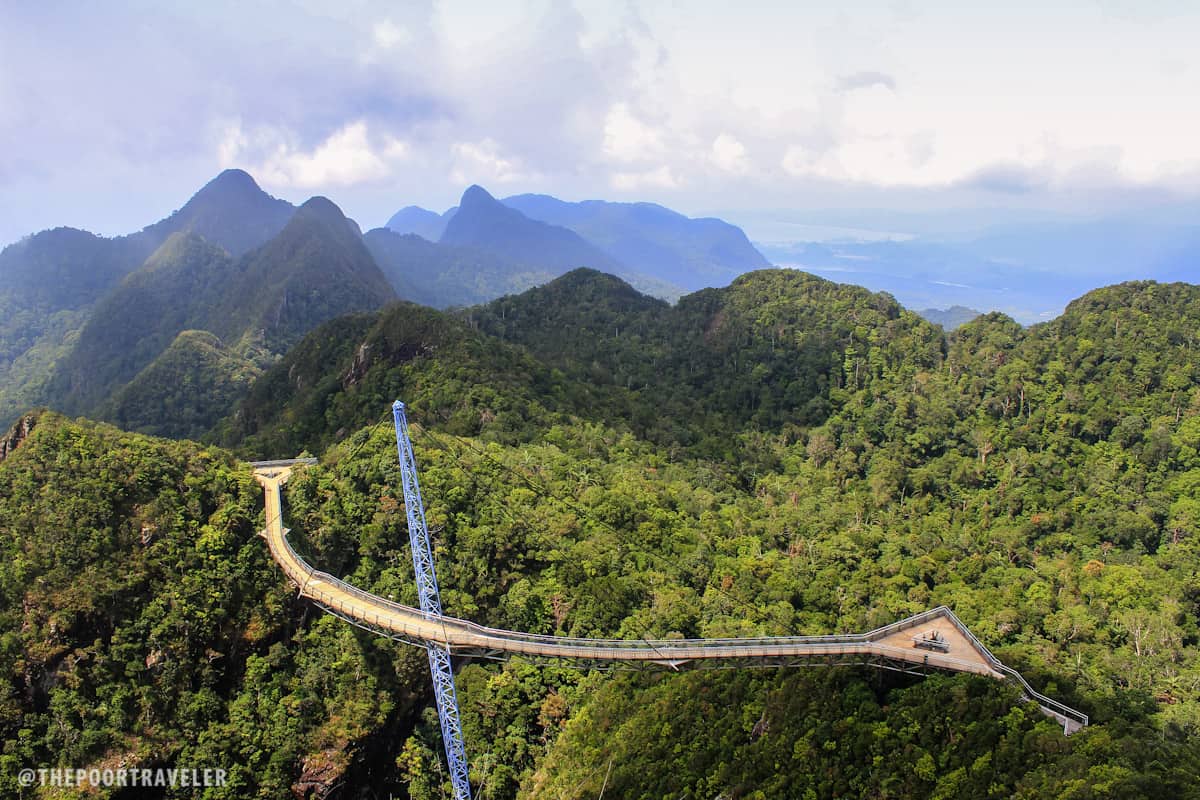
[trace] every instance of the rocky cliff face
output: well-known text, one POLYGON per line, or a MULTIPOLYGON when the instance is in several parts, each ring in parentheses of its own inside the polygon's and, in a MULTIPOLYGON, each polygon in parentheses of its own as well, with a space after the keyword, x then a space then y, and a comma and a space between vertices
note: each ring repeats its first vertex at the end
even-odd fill
POLYGON ((37 414, 32 412, 22 415, 0 440, 0 462, 4 461, 11 454, 16 451, 31 433, 37 422, 37 414))

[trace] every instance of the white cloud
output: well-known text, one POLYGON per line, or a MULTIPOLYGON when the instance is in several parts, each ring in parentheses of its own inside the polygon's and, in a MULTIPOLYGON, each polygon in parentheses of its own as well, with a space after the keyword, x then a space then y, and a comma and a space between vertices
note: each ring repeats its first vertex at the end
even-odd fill
POLYGON ((781 167, 789 174, 795 177, 814 177, 819 175, 818 163, 821 159, 819 154, 811 149, 801 145, 793 145, 788 147, 781 161, 781 167))
POLYGON ((743 174, 749 169, 749 163, 745 146, 736 138, 726 133, 722 133, 713 140, 710 159, 720 170, 735 174, 743 174))
POLYGON ((372 26, 372 37, 376 46, 385 50, 412 42, 414 35, 406 28, 398 25, 389 19, 385 19, 372 26))
POLYGON ((295 146, 287 133, 273 128, 261 127, 248 134, 237 121, 226 127, 218 145, 218 159, 223 167, 239 165, 247 168, 265 184, 270 186, 309 189, 327 186, 350 186, 382 180, 391 176, 396 162, 407 157, 409 149, 405 143, 394 137, 385 137, 378 146, 373 145, 366 121, 359 120, 343 126, 309 152, 295 146))
POLYGON ((79 6, 77 23, 46 36, 48 21, 35 4, 14 4, 0 27, 0 62, 25 65, 18 80, 0 69, 0 139, 7 144, 0 191, 0 243, 39 227, 120 217, 110 206, 130 209, 108 232, 138 228, 223 166, 243 166, 276 190, 325 191, 364 218, 409 202, 436 205, 453 199, 466 181, 479 180, 577 197, 599 196, 615 187, 697 210, 749 203, 825 203, 830 195, 811 180, 843 182, 864 204, 878 202, 871 192, 890 187, 946 187, 953 193, 1023 190, 1033 199, 1079 187, 1119 191, 1155 187, 1200 195, 1200 115, 1185 111, 1200 92, 1200 12, 1194 0, 1170 0, 1192 10, 1181 16, 1129 24, 1081 9, 1036 11, 959 4, 919 18, 897 18, 873 4, 701 4, 681 15, 677 3, 543 2, 492 3, 359 0, 339 7, 305 1, 281 18, 266 4, 173 4, 137 8, 79 6), (131 174, 120 204, 110 201, 112 177, 131 174), (69 193, 79 216, 63 219, 69 193))
POLYGON ((876 71, 863 71, 839 77, 834 88, 840 92, 852 92, 858 90, 872 88, 878 86, 892 91, 896 91, 896 81, 891 75, 876 71))
POLYGON ((630 191, 646 189, 677 189, 681 184, 668 166, 663 165, 653 169, 642 171, 613 173, 610 179, 610 183, 613 188, 622 191, 630 191))
POLYGON ((218 162, 223 169, 235 166, 241 153, 246 147, 248 143, 240 122, 228 124, 221 133, 217 149, 218 162))
POLYGON ((872 136, 856 138, 842 143, 833 151, 831 162, 838 166, 833 174, 840 174, 851 181, 874 183, 885 186, 894 185, 926 185, 930 182, 926 174, 913 163, 907 138, 892 136, 872 136))
POLYGON ((831 147, 820 151, 801 145, 792 145, 785 152, 781 165, 785 172, 797 178, 817 178, 827 180, 874 184, 880 186, 934 186, 946 183, 944 176, 923 167, 930 157, 929 145, 925 140, 915 141, 908 136, 858 136, 836 143, 831 147))
POLYGON ((919 126, 919 122, 906 114, 903 99, 893 91, 880 85, 858 88, 839 100, 840 118, 835 119, 849 136, 894 136, 909 132, 919 126))
POLYGON ((476 142, 459 142, 452 145, 453 166, 451 172, 451 180, 457 184, 482 183, 494 182, 501 183, 509 183, 530 178, 521 168, 516 159, 502 155, 498 143, 489 138, 476 142))
POLYGON ((624 162, 634 162, 654 159, 661 155, 664 149, 663 140, 661 133, 638 119, 632 114, 627 104, 622 102, 612 105, 605 119, 603 149, 605 154, 616 160, 624 162))
POLYGON ((410 146, 405 142, 394 137, 386 137, 382 151, 383 157, 389 160, 399 160, 407 158, 411 151, 410 146))

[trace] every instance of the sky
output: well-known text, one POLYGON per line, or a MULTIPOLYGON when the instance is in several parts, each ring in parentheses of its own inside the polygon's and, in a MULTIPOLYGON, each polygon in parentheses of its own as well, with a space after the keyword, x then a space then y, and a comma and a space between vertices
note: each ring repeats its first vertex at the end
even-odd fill
POLYGON ((323 193, 369 229, 409 203, 443 211, 473 182, 499 196, 539 191, 568 199, 654 200, 690 214, 718 213, 745 226, 753 238, 786 238, 787 225, 814 221, 856 225, 852 209, 1003 219, 1006 215, 1089 216, 1120 209, 1195 202, 1200 190, 1200 5, 1192 0, 1094 0, 991 3, 902 1, 835 4, 800 0, 501 2, 135 2, 77 3, 0 0, 0 245, 52 225, 72 225, 105 234, 131 232, 171 212, 224 167, 246 168, 270 193, 295 202, 323 193))

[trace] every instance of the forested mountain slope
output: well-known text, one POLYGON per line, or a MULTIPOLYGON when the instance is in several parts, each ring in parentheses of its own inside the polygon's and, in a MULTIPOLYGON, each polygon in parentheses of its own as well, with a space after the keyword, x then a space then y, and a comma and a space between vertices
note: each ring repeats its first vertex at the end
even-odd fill
MULTIPOLYGON (((255 533, 261 526, 261 493, 247 469, 223 452, 120 432, 107 426, 66 420, 48 413, 29 420, 33 430, 0 465, 0 667, 7 687, 0 701, 0 794, 18 797, 17 769, 30 765, 91 765, 99 768, 216 765, 228 772, 228 783, 208 798, 287 797, 291 786, 325 789, 352 773, 368 774, 381 746, 407 728, 414 703, 424 693, 424 654, 358 637, 352 628, 312 617, 281 578, 255 533)), ((159 796, 192 797, 195 790, 175 788, 159 796)))
POLYGON ((264 458, 305 449, 316 452, 391 413, 389 395, 405 396, 450 432, 469 435, 485 431, 507 440, 531 436, 596 404, 591 388, 555 372, 523 350, 480 334, 452 315, 401 302, 374 314, 343 317, 316 329, 256 381, 233 415, 219 426, 219 440, 264 458))
POLYGON ((111 421, 123 429, 169 437, 199 439, 209 431, 215 421, 225 417, 245 394, 261 372, 258 364, 226 346, 213 334, 202 330, 182 330, 168 347, 100 407, 99 418, 111 421))
MULTIPOLYGON (((666 459, 660 450, 601 425, 552 426, 541 445, 491 446, 417 426, 415 433, 429 520, 439 540, 439 574, 448 611, 494 625, 575 635, 708 636, 860 629, 939 602, 951 602, 997 654, 1033 673, 1038 685, 1088 709, 1094 726, 1070 738, 1000 683, 962 676, 922 681, 850 670, 612 677, 523 664, 464 666, 458 680, 469 749, 482 797, 556 797, 572 785, 597 792, 604 779, 624 797, 759 791, 773 797, 785 786, 810 787, 817 796, 1088 797, 1101 785, 1117 796, 1186 796, 1197 764, 1194 623, 1186 622, 1196 562, 1177 549, 1151 557, 1122 542, 1006 552, 987 538, 980 510, 998 493, 974 491, 967 510, 935 497, 882 500, 867 477, 842 477, 820 453, 778 442, 785 465, 747 489, 716 464, 666 459), (1148 633, 1139 643, 1128 631, 1141 614, 1148 633)), ((7 718, 26 727, 21 758, 38 763, 184 763, 198 758, 228 764, 239 782, 221 797, 387 784, 416 798, 439 797, 436 719, 412 706, 427 700, 421 651, 376 640, 331 617, 304 614, 254 535, 259 495, 225 455, 46 416, 0 467, 0 498, 10 576, 0 583, 11 639, 6 671, 33 693, 14 693, 7 718)), ((412 604, 415 590, 403 543, 391 425, 382 424, 330 451, 327 466, 296 475, 288 492, 288 519, 298 546, 317 564, 371 590, 412 604)), ((999 512, 985 526, 1006 530, 999 512)))
POLYGON ((356 227, 329 201, 317 197, 300 207, 277 237, 239 259, 198 235, 178 232, 98 303, 70 351, 61 359, 46 389, 44 401, 56 409, 117 420, 147 432, 198 436, 229 412, 254 375, 315 325, 352 311, 376 308, 395 298, 391 288, 366 249, 356 227), (209 333, 215 340, 176 337, 188 330, 209 333))
POLYGON ((173 234, 140 268, 129 275, 98 303, 68 354, 59 362, 44 398, 66 413, 75 414, 94 411, 118 389, 162 353, 181 330, 205 327, 205 316, 218 307, 234 274, 235 262, 226 251, 196 234, 173 234))
MULTIPOLYGON (((502 372, 514 344, 544 371, 559 371, 551 393, 536 397, 539 403, 608 424, 625 426, 641 437, 724 458, 740 451, 736 434, 751 429, 774 431, 821 422, 832 408, 830 389, 840 384, 846 354, 871 353, 876 372, 855 368, 863 387, 887 364, 901 374, 935 364, 943 347, 940 330, 898 307, 890 298, 789 270, 763 271, 744 275, 728 288, 703 291, 683 298, 676 307, 638 293, 618 278, 589 270, 575 270, 543 287, 467 310, 437 323, 439 330, 461 329, 481 355, 494 350, 502 372)), ((372 417, 348 412, 364 391, 360 382, 345 382, 335 405, 321 404, 319 414, 304 394, 320 381, 312 380, 282 394, 275 403, 253 400, 238 414, 242 425, 264 432, 274 416, 301 405, 314 408, 304 426, 316 439, 272 437, 292 449, 318 446, 336 430, 350 431, 372 417)), ((378 383, 400 366, 407 372, 426 362, 440 364, 436 369, 461 369, 453 355, 427 343, 419 323, 405 331, 411 339, 380 350, 367 338, 322 365, 325 376, 362 372, 378 383)), ((456 411, 452 394, 437 407, 463 421, 463 434, 500 430, 499 414, 477 407, 477 399, 496 374, 493 369, 486 380, 475 374, 477 392, 463 392, 456 411)), ((262 383, 283 386, 279 373, 310 369, 314 361, 299 350, 267 374, 262 383)), ((413 309, 390 311, 388 319, 441 320, 435 312, 413 309)), ((332 332, 317 330, 310 337, 317 342, 333 338, 332 332)), ((546 392, 542 383, 532 383, 525 391, 546 392)))
POLYGON ((128 238, 106 239, 80 230, 59 228, 31 236, 0 250, 0 426, 10 423, 20 412, 45 396, 45 385, 55 363, 69 350, 71 339, 84 324, 94 304, 150 253, 141 241, 128 238))
POLYGON ((247 337, 258 340, 272 353, 283 353, 314 326, 345 313, 376 308, 396 298, 396 294, 367 249, 356 224, 344 216, 340 209, 325 197, 314 197, 301 206, 280 234, 242 260, 236 278, 227 285, 223 306, 209 310, 214 319, 211 330, 225 341, 234 342, 247 337))
POLYGON ((63 227, 25 238, 0 252, 0 424, 6 424, 28 407, 58 399, 61 409, 91 411, 112 392, 113 381, 128 380, 183 328, 125 314, 160 313, 175 317, 212 301, 211 292, 198 296, 163 297, 163 289, 185 291, 201 274, 192 254, 173 268, 156 263, 149 271, 159 271, 157 290, 138 277, 126 288, 120 283, 174 236, 208 241, 211 246, 237 256, 279 234, 295 209, 263 192, 249 175, 239 170, 226 170, 200 189, 180 210, 137 233, 110 239, 63 227), (80 374, 80 368, 96 353, 101 359, 95 379, 80 374), (114 329, 127 323, 132 331, 151 326, 146 343, 114 329), (97 324, 101 337, 85 330, 99 304, 102 318, 97 324), (144 308, 125 296, 131 292, 150 304, 144 308), (131 342, 134 352, 126 356, 119 352, 131 342), (146 294, 158 293, 158 301, 150 301, 146 294), (179 274, 163 280, 172 269, 179 274), (71 361, 73 350, 83 349, 71 361))
MULTIPOLYGON (((247 453, 283 457, 309 446, 323 463, 293 476, 284 503, 295 546, 316 565, 380 595, 415 603, 388 403, 407 400, 447 612, 491 625, 540 633, 641 638, 861 631, 945 603, 991 648, 1042 690, 1086 711, 1094 724, 1070 738, 1001 683, 962 676, 915 679, 855 670, 614 676, 519 663, 461 665, 458 679, 473 780, 480 798, 587 796, 1041 797, 1193 797, 1200 764, 1200 396, 1195 331, 1200 329, 1200 287, 1133 282, 1080 297, 1057 322, 1025 329, 993 313, 946 336, 882 296, 785 271, 763 271, 669 307, 598 273, 575 272, 538 291, 453 315, 405 304, 336 319, 312 333, 261 378, 223 431, 247 453)), ((0 481, 0 662, 13 683, 0 717, 8 764, 233 764, 241 784, 218 797, 281 797, 368 788, 423 800, 442 796, 441 747, 420 651, 382 641, 296 603, 257 539, 259 493, 222 450, 154 440, 47 414, 6 438, 0 481)))
POLYGON ((488 250, 473 247, 431 242, 415 234, 402 234, 384 228, 368 231, 364 236, 364 241, 378 264, 402 299, 437 308, 473 305, 552 280, 560 272, 542 267, 524 267, 488 250))
POLYGON ((683 297, 675 307, 649 303, 609 276, 580 270, 550 285, 495 302, 469 313, 479 328, 503 340, 519 343, 548 363, 585 381, 627 392, 634 429, 653 440, 682 442, 714 455, 731 453, 730 436, 748 428, 772 431, 821 423, 843 396, 836 391, 849 381, 858 389, 893 384, 908 373, 933 367, 941 358, 943 343, 940 330, 901 308, 891 297, 791 270, 761 270, 740 276, 728 288, 703 290, 683 297))

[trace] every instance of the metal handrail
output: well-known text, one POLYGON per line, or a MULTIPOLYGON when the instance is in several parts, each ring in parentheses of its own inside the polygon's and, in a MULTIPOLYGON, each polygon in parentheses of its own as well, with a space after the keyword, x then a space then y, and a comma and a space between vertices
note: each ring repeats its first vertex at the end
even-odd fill
POLYGON ((1042 706, 1049 708, 1062 715, 1078 722, 1085 726, 1089 724, 1089 717, 1084 713, 1063 704, 1036 691, 1018 671, 1000 663, 997 667, 998 671, 1014 678, 1020 683, 1027 697, 1042 706))
POLYGON ((947 607, 940 606, 865 633, 772 637, 697 639, 600 639, 544 635, 486 627, 470 621, 444 615, 428 616, 418 609, 375 595, 315 568, 297 553, 288 536, 289 530, 280 526, 279 544, 264 530, 273 558, 304 594, 329 609, 384 631, 422 641, 437 641, 457 652, 475 652, 481 648, 556 657, 664 663, 719 656, 756 658, 818 655, 828 649, 845 648, 916 663, 911 650, 882 643, 889 636, 939 618, 947 618, 983 657, 985 665, 942 654, 923 657, 927 665, 976 673, 989 669, 995 677, 1014 677, 1026 698, 1038 703, 1047 712, 1086 726, 1089 716, 1037 692, 1019 672, 1001 663, 947 607), (479 641, 471 643, 452 642, 452 633, 479 641), (430 623, 441 629, 441 638, 429 634, 430 623), (512 646, 517 643, 539 647, 533 650, 512 646), (574 651, 587 651, 587 657, 574 651), (713 654, 698 655, 697 650, 713 654))
MULTIPOLYGON (((918 625, 951 612, 945 607, 938 607, 867 633, 771 637, 749 637, 694 639, 610 639, 554 636, 487 627, 471 621, 445 615, 429 620, 463 632, 475 634, 489 639, 542 644, 555 648, 584 648, 592 650, 629 650, 662 652, 683 649, 725 650, 768 647, 776 651, 800 644, 812 647, 870 644, 883 649, 877 640, 891 633, 918 625)), ((420 610, 370 593, 309 565, 293 548, 285 533, 282 539, 290 560, 308 579, 300 590, 315 599, 341 606, 336 597, 309 584, 314 578, 343 592, 360 599, 370 607, 383 607, 401 614, 427 620, 420 610)), ((391 628, 376 614, 374 620, 380 627, 391 628)), ((952 657, 938 659, 965 664, 971 663, 952 657)), ((900 652, 908 652, 900 648, 888 648, 900 652)))

